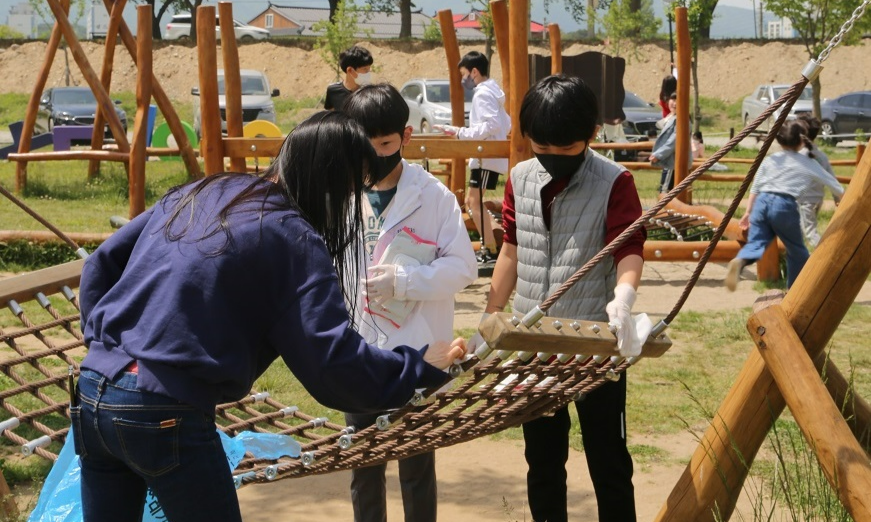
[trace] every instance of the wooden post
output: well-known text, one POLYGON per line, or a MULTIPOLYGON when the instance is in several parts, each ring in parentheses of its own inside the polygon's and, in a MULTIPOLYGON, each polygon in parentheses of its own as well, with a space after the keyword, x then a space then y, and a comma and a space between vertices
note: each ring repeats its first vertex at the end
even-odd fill
POLYGON ((197 44, 199 67, 199 90, 202 132, 201 149, 201 154, 204 159, 205 175, 213 175, 224 171, 223 162, 223 150, 221 124, 219 109, 217 74, 217 64, 215 52, 216 46, 216 34, 214 28, 216 16, 214 7, 202 5, 197 8, 197 44))
MULTIPOLYGON (((60 25, 56 20, 46 47, 46 52, 26 110, 18 151, 20 153, 31 152, 32 139, 40 101, 62 36, 60 25)), ((27 162, 18 162, 16 166, 16 192, 21 193, 26 186, 27 178, 27 162)), ((61 4, 64 15, 68 14, 70 7, 70 0, 62 0, 61 4)))
POLYGON ((757 262, 757 279, 760 281, 766 281, 771 282, 781 280, 780 259, 780 254, 776 237, 768 246, 763 253, 762 257, 757 262))
POLYGON ((760 311, 750 317, 747 328, 777 385, 810 447, 815 453, 821 468, 844 506, 855 520, 870 521, 871 517, 871 464, 866 453, 853 436, 838 407, 832 400, 787 316, 780 306, 775 305, 760 311))
MULTIPOLYGON (((221 45, 224 66, 225 104, 226 111, 227 133, 228 137, 242 137, 243 120, 242 113, 240 68, 237 44, 235 37, 232 4, 227 1, 221 1, 218 5, 220 19, 221 45)), ((246 162, 244 157, 230 157, 231 170, 238 172, 246 172, 246 162)))
POLYGON ((490 9, 497 46, 497 53, 499 56, 502 72, 502 88, 505 95, 505 100, 506 110, 510 115, 510 93, 511 89, 510 80, 510 52, 509 29, 509 19, 508 4, 506 0, 491 0, 490 5, 490 9))
MULTIPOLYGON (((460 60, 460 53, 453 21, 452 10, 439 10, 438 14, 449 71, 449 83, 452 117, 452 125, 459 127, 464 127, 464 97, 458 65, 460 60)), ((465 198, 466 172, 466 158, 458 157, 453 157, 449 182, 451 191, 455 194, 462 208, 465 198)))
MULTIPOLYGON (((678 85, 677 84, 676 133, 675 160, 674 165, 674 185, 678 184, 686 178, 689 173, 690 161, 690 123, 689 119, 690 109, 689 103, 690 93, 691 63, 691 45, 686 7, 675 7, 676 29, 678 85)), ((692 203, 692 187, 689 187, 675 198, 687 203, 692 203)))
POLYGON ((509 113, 511 117, 512 129, 510 137, 511 146, 509 160, 509 171, 518 163, 531 157, 531 152, 528 140, 523 137, 520 131, 519 113, 523 98, 529 89, 528 42, 529 23, 528 19, 529 7, 529 0, 515 0, 510 4, 509 14, 510 64, 510 72, 511 96, 509 113))
MULTIPOLYGON (((785 402, 757 350, 753 351, 703 437, 690 462, 655 520, 681 521, 713 521, 712 511, 716 506, 724 521, 729 518, 748 472, 745 462, 751 462, 765 438, 774 419, 782 412, 785 402)), ((817 247, 783 301, 783 309, 812 359, 819 356, 856 297, 871 269, 871 207, 866 202, 871 195, 871 155, 863 157, 840 205, 817 247)))
POLYGON ((562 72, 561 40, 561 35, 559 25, 556 23, 550 23, 547 27, 550 41, 551 61, 551 74, 556 75, 562 72))
MULTIPOLYGON (((127 0, 114 0, 110 14, 110 18, 107 30, 104 55, 101 72, 101 83, 106 91, 110 91, 114 57, 118 32, 127 0)), ((104 135, 105 118, 98 104, 94 118, 94 128, 91 141, 91 149, 96 150, 102 150, 104 135)), ((88 168, 88 177, 93 178, 99 172, 100 160, 90 160, 88 168)))
POLYGON ((864 153, 866 149, 866 144, 862 143, 858 143, 856 149, 856 161, 857 165, 861 160, 864 153))
POLYGON ((93 92, 97 101, 97 105, 101 107, 121 152, 129 152, 130 146, 118 116, 114 109, 114 104, 91 66, 80 44, 59 0, 47 0, 50 7, 61 29, 63 35, 84 79, 93 92))
MULTIPOLYGON (((180 120, 169 98, 156 77, 152 77, 152 94, 159 109, 172 133, 178 146, 182 159, 191 178, 201 177, 202 173, 195 153, 185 133, 180 120)), ((122 20, 119 29, 121 40, 135 64, 136 58, 136 42, 126 22, 122 20)), ((111 11, 112 5, 112 0, 103 0, 104 5, 111 11)))
POLYGON ((129 215, 131 219, 145 211, 145 168, 147 157, 148 112, 151 99, 151 81, 153 73, 152 36, 152 5, 146 4, 137 6, 137 90, 136 94, 137 108, 133 131, 133 141, 130 153, 129 172, 129 215))

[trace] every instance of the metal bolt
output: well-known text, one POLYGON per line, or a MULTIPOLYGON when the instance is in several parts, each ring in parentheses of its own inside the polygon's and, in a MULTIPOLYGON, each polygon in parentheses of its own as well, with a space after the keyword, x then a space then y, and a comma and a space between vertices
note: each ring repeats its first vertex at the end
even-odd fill
POLYGON ((512 316, 511 320, 510 321, 513 326, 517 327, 519 326, 521 322, 519 318, 516 316, 512 316))
POLYGON ((479 152, 483 152, 483 146, 479 145, 477 148, 478 153, 479 152))
POLYGON ((270 481, 276 479, 278 475, 278 469, 277 465, 271 465, 266 467, 264 473, 265 477, 270 481))
POLYGON ((350 448, 352 444, 352 435, 346 434, 339 437, 338 441, 340 449, 346 450, 350 448))
POLYGON ((390 426, 390 420, 389 415, 385 414, 377 417, 376 421, 376 425, 379 430, 383 431, 387 430, 390 426))
POLYGON ((301 456, 301 460, 304 466, 308 467, 315 463, 315 457, 314 452, 308 451, 310 452, 304 452, 301 456))
POLYGON ((764 326, 759 326, 757 329, 757 334, 761 336, 765 334, 766 332, 766 330, 764 326))
POLYGON ((573 321, 570 325, 572 329, 576 330, 574 331, 579 331, 581 326, 577 321, 573 321))
POLYGON ((552 324, 554 328, 558 331, 560 331, 561 330, 563 326, 561 322, 559 320, 555 320, 552 324))
POLYGON ((692 255, 694 259, 698 259, 700 256, 699 252, 698 251, 694 251, 693 250, 692 255))
POLYGON ((608 370, 605 375, 605 379, 610 380, 608 381, 616 382, 620 380, 620 374, 616 372, 613 370, 608 370))
POLYGON ((662 251, 660 250, 655 250, 654 255, 656 256, 654 257, 661 258, 662 256, 662 251))
POLYGON ((250 148, 251 151, 254 152, 258 149, 257 148, 256 145, 251 145, 250 148))
POLYGON ((421 145, 420 150, 421 153, 425 153, 426 151, 426 147, 421 145))
POLYGON ((593 333, 598 334, 601 330, 600 326, 598 324, 594 324, 589 327, 589 328, 593 333))

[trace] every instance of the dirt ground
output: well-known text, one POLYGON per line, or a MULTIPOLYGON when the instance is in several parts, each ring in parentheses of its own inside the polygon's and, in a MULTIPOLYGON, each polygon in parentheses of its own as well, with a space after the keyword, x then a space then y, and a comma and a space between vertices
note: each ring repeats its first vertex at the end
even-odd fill
MULTIPOLYGON (((790 83, 797 80, 809 57, 801 44, 776 41, 765 43, 713 41, 699 51, 700 94, 730 102, 740 100, 762 82, 790 83)), ((267 73, 273 87, 281 90, 283 97, 298 99, 322 96, 326 85, 335 80, 335 74, 316 51, 265 42, 239 46, 240 62, 243 68, 260 69, 267 73)), ((363 43, 374 55, 376 80, 391 82, 397 86, 414 77, 445 78, 449 75, 444 49, 420 43, 401 44, 375 41, 363 43)), ((197 50, 193 47, 159 43, 154 52, 154 73, 172 100, 187 101, 191 100, 190 89, 196 84, 197 50)), ((871 69, 854 66, 866 61, 868 44, 837 48, 825 64, 821 77, 823 97, 832 97, 846 92, 871 88, 871 69)), ((0 48, 0 92, 31 92, 45 55, 47 45, 41 41, 0 48)), ((628 54, 624 85, 651 102, 657 98, 660 80, 669 70, 669 54, 667 45, 644 44, 628 54)), ((135 91, 136 70, 128 53, 119 45, 114 63, 112 91, 135 91)), ((87 58, 99 75, 104 48, 99 43, 82 42, 87 58)), ((47 86, 63 86, 64 58, 62 51, 54 60, 47 86)), ((609 47, 569 43, 562 51, 567 56, 593 50, 608 53, 609 47)), ((498 55, 494 55, 491 76, 501 83, 502 71, 498 55)), ((70 56, 72 84, 83 85, 82 75, 70 56)), ((483 43, 462 46, 459 51, 484 50, 483 43)), ((530 53, 550 54, 547 48, 532 46, 530 53)))
MULTIPOLYGON (((521 441, 484 438, 439 450, 436 458, 439 489, 439 521, 511 522, 531 520, 526 501, 525 477, 526 469, 521 441)), ((248 522, 269 522, 279 514, 286 520, 353 520, 349 498, 350 471, 248 487, 238 491, 244 519, 248 522)), ((656 319, 662 318, 670 311, 695 267, 695 263, 647 263, 634 312, 646 312, 656 319)), ((755 267, 746 268, 736 293, 729 293, 722 286, 725 264, 708 264, 684 309, 705 312, 750 307, 759 295, 754 289, 755 267)), ((639 521, 652 520, 661 508, 684 469, 686 464, 636 465, 634 481, 639 521)), ((575 521, 596 521, 596 502, 583 454, 572 449, 568 462, 569 519, 575 521)), ((652 436, 633 432, 629 426, 629 444, 655 446, 667 453, 669 462, 688 462, 697 445, 693 434, 685 432, 670 436, 652 436)), ((457 298, 455 328, 476 327, 482 311, 489 278, 480 278, 457 298)), ((396 463, 387 466, 388 520, 401 521, 403 516, 396 463)), ((752 520, 752 507, 748 498, 742 497, 738 504, 738 513, 743 513, 746 520, 752 520)), ((855 302, 871 303, 871 285, 866 283, 855 302)))

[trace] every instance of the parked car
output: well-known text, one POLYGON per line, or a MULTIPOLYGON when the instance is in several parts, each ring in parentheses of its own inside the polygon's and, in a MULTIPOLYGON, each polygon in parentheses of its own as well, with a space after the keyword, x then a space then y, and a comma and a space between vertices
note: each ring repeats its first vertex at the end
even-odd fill
MULTIPOLYGON (((275 123, 276 119, 275 107, 272 98, 280 95, 280 90, 271 88, 266 76, 262 71, 244 69, 239 72, 241 77, 242 111, 243 124, 256 120, 263 120, 275 123)), ((222 132, 227 132, 226 115, 226 107, 224 71, 218 69, 218 82, 219 106, 222 123, 222 132)), ((193 108, 194 112, 194 129, 198 137, 201 137, 201 118, 199 88, 195 87, 190 90, 194 98, 193 108)))
POLYGON ((626 90, 622 107, 625 115, 625 119, 623 123, 624 132, 631 141, 639 141, 640 138, 647 137, 650 131, 656 131, 656 122, 663 118, 661 108, 644 100, 640 96, 626 90))
MULTIPOLYGON (((191 22, 191 15, 187 13, 174 14, 169 24, 168 22, 164 36, 164 40, 182 40, 190 38, 191 22)), ((268 30, 244 24, 234 19, 234 30, 236 39, 245 42, 267 39, 271 34, 268 30)), ((218 19, 216 17, 216 34, 218 40, 221 37, 218 19)))
MULTIPOLYGON (((757 87, 753 94, 744 98, 742 105, 743 122, 745 126, 761 114, 773 102, 788 90, 792 85, 780 85, 764 84, 757 87)), ((803 91, 793 105, 787 118, 791 119, 803 114, 811 114, 813 110, 813 91, 809 85, 803 91)), ((779 108, 768 120, 759 127, 759 131, 767 131, 780 114, 779 108)))
MULTIPOLYGON (((40 101, 35 128, 37 134, 51 131, 54 126, 63 125, 93 125, 97 107, 97 101, 92 91, 86 87, 57 87, 48 89, 44 92, 40 101)), ((120 120, 125 133, 127 129, 127 113, 119 107, 121 100, 115 100, 115 110, 120 120)), ((110 139, 112 135, 107 124, 105 130, 105 136, 110 139)))
POLYGON ((852 138, 860 131, 867 133, 871 130, 871 91, 851 92, 832 99, 825 99, 821 101, 821 136, 832 144, 836 143, 840 140, 852 138))
MULTIPOLYGON (((412 79, 401 87, 400 92, 409 107, 409 119, 408 124, 421 133, 431 133, 433 125, 451 125, 450 80, 438 79, 412 79)), ((465 125, 469 126, 469 115, 473 94, 473 90, 464 90, 464 117, 465 125)))

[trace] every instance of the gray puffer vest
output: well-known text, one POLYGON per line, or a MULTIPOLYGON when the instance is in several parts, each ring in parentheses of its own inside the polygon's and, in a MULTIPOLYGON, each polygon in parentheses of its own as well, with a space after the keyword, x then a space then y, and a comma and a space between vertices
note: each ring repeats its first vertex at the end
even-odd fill
MULTIPOLYGON (((582 166, 572 177, 566 189, 556 196, 552 204, 550 231, 544 224, 540 191, 552 178, 535 158, 518 164, 510 173, 515 199, 517 254, 518 260, 516 293, 513 305, 515 311, 525 314, 540 303, 605 246, 607 207, 613 184, 625 168, 588 149, 582 166)), ((605 306, 612 299, 617 270, 610 255, 576 284, 550 308, 548 315, 563 318, 593 320, 607 320, 605 306)))

